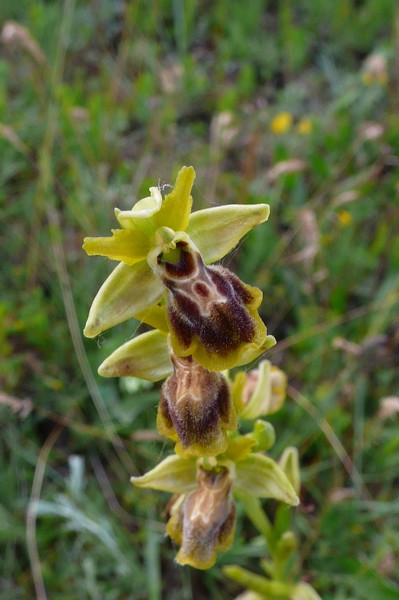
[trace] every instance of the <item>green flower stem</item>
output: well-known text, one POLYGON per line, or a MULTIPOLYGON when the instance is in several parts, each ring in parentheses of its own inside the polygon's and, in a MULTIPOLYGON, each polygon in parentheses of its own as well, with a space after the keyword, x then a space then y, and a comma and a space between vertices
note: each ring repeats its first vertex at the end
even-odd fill
POLYGON ((242 504, 247 515, 252 523, 263 536, 265 540, 266 546, 270 556, 274 555, 276 547, 274 536, 273 527, 270 521, 263 510, 259 499, 248 495, 242 492, 236 492, 235 494, 242 504))
POLYGON ((292 556, 297 546, 297 542, 294 535, 288 528, 290 517, 290 512, 286 506, 277 508, 277 513, 279 517, 277 527, 273 526, 262 508, 260 500, 243 493, 244 492, 236 492, 237 497, 243 506, 247 516, 264 538, 267 550, 271 560, 267 562, 267 573, 274 582, 285 581, 290 568, 289 563, 292 562, 292 556), (285 529, 279 529, 283 525, 285 529))
POLYGON ((280 504, 276 510, 274 521, 274 525, 275 535, 279 540, 284 533, 290 530, 291 524, 292 511, 286 505, 280 504))
POLYGON ((240 567, 233 565, 235 566, 226 566, 223 570, 224 574, 233 580, 239 583, 245 587, 251 590, 262 594, 265 598, 269 598, 275 600, 289 600, 291 596, 293 588, 292 586, 279 582, 269 581, 263 577, 255 574, 240 567))

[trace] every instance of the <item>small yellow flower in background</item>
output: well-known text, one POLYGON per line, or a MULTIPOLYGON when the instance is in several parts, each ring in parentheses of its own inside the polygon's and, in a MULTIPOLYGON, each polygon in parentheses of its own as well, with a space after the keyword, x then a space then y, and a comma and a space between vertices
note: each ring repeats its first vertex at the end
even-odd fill
POLYGON ((272 131, 275 135, 281 135, 287 132, 291 128, 293 121, 293 117, 291 113, 285 112, 281 112, 276 115, 272 120, 270 127, 272 131))
POLYGON ((352 222, 352 216, 350 212, 346 210, 342 209, 337 212, 337 215, 338 221, 341 227, 345 227, 349 226, 352 222))
POLYGON ((313 127, 312 119, 308 118, 302 118, 299 122, 297 126, 297 132, 301 135, 310 135, 312 131, 313 127))
POLYGON ((354 523, 350 528, 352 533, 356 535, 361 535, 364 531, 364 527, 362 524, 354 523))

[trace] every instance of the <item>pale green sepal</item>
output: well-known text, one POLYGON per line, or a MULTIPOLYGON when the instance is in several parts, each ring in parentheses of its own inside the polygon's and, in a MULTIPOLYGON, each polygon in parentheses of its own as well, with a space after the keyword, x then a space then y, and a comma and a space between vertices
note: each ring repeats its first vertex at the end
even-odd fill
POLYGON ((268 204, 244 205, 239 204, 214 207, 198 211, 191 214, 187 228, 187 232, 194 242, 201 250, 204 261, 209 264, 219 260, 227 254, 238 244, 242 237, 255 227, 268 219, 270 209, 268 204))
POLYGON ((115 350, 100 366, 98 370, 99 375, 106 377, 122 377, 131 376, 154 382, 164 379, 170 375, 172 371, 172 365, 168 349, 167 340, 167 336, 159 331, 155 330, 142 334, 127 342, 123 345, 115 350))
POLYGON ((298 451, 296 447, 287 447, 283 452, 279 460, 279 464, 282 469, 289 480, 294 489, 297 494, 299 493, 301 484, 300 475, 299 455, 298 451))
POLYGON ((129 319, 135 315, 144 311, 152 305, 158 302, 164 292, 164 288, 160 282, 154 275, 147 262, 144 261, 131 266, 122 263, 117 266, 101 287, 92 304, 84 331, 86 337, 93 338, 109 328, 129 319))
POLYGON ((171 193, 167 195, 160 210, 155 217, 156 222, 158 227, 166 226, 171 228, 176 231, 184 231, 188 225, 192 204, 191 190, 196 174, 194 168, 185 166, 181 168, 177 176, 175 185, 171 193))
POLYGON ((292 594, 290 600, 322 600, 318 593, 314 589, 314 588, 307 583, 301 582, 295 586, 292 594))
POLYGON ((236 464, 236 476, 235 487, 239 490, 258 498, 273 498, 296 507, 300 502, 293 487, 281 468, 277 463, 268 457, 258 454, 252 454, 236 464))
POLYGON ((282 582, 268 580, 264 577, 235 565, 223 567, 224 574, 231 579, 239 583, 243 586, 253 591, 260 593, 263 598, 271 598, 289 600, 293 587, 282 582))
POLYGON ((142 199, 137 202, 136 203, 131 210, 123 211, 115 208, 115 215, 119 223, 123 229, 132 230, 138 229, 141 230, 148 231, 148 229, 155 229, 155 225, 152 223, 154 215, 161 209, 162 203, 162 194, 158 187, 151 187, 150 192, 151 196, 142 199), (148 225, 153 225, 149 227, 148 225))
POLYGON ((184 459, 175 455, 173 455, 166 458, 154 468, 141 477, 131 477, 130 481, 134 485, 139 487, 148 488, 179 494, 184 494, 196 488, 196 473, 197 469, 196 460, 192 459, 184 459))

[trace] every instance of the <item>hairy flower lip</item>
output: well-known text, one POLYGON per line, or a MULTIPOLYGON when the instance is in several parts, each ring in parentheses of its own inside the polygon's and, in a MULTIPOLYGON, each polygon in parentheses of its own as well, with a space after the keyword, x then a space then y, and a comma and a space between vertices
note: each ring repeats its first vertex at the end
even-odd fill
POLYGON ((209 471, 199 467, 197 473, 197 488, 184 496, 172 508, 171 517, 166 527, 167 532, 174 541, 181 545, 176 558, 177 562, 182 565, 186 564, 199 569, 207 569, 214 565, 219 552, 227 550, 233 542, 234 536, 236 511, 231 492, 233 481, 228 470, 224 468, 209 471))
POLYGON ((221 373, 211 372, 199 364, 191 357, 178 357, 171 351, 171 357, 173 368, 173 372, 162 386, 157 418, 158 432, 176 441, 175 452, 181 456, 214 456, 226 450, 228 443, 226 430, 237 428, 237 419, 227 381, 221 373))
POLYGON ((150 265, 165 287, 169 290, 167 302, 167 319, 174 353, 180 356, 193 355, 196 361, 212 371, 228 369, 238 365, 249 349, 262 347, 267 338, 267 330, 257 311, 262 299, 262 291, 242 283, 238 277, 222 266, 206 266, 198 249, 184 232, 176 235, 176 245, 173 255, 173 261, 169 260, 168 253, 151 254, 150 265))

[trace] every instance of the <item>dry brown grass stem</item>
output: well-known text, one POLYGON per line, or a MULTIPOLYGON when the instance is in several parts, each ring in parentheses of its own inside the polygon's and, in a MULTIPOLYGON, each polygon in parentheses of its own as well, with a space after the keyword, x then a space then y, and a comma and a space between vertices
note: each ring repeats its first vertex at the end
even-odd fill
POLYGON ((47 596, 44 584, 37 543, 36 533, 37 503, 40 497, 46 466, 50 452, 63 429, 62 425, 56 425, 46 440, 39 453, 36 465, 32 487, 31 494, 26 516, 26 536, 27 546, 36 596, 37 600, 47 600, 47 596))

